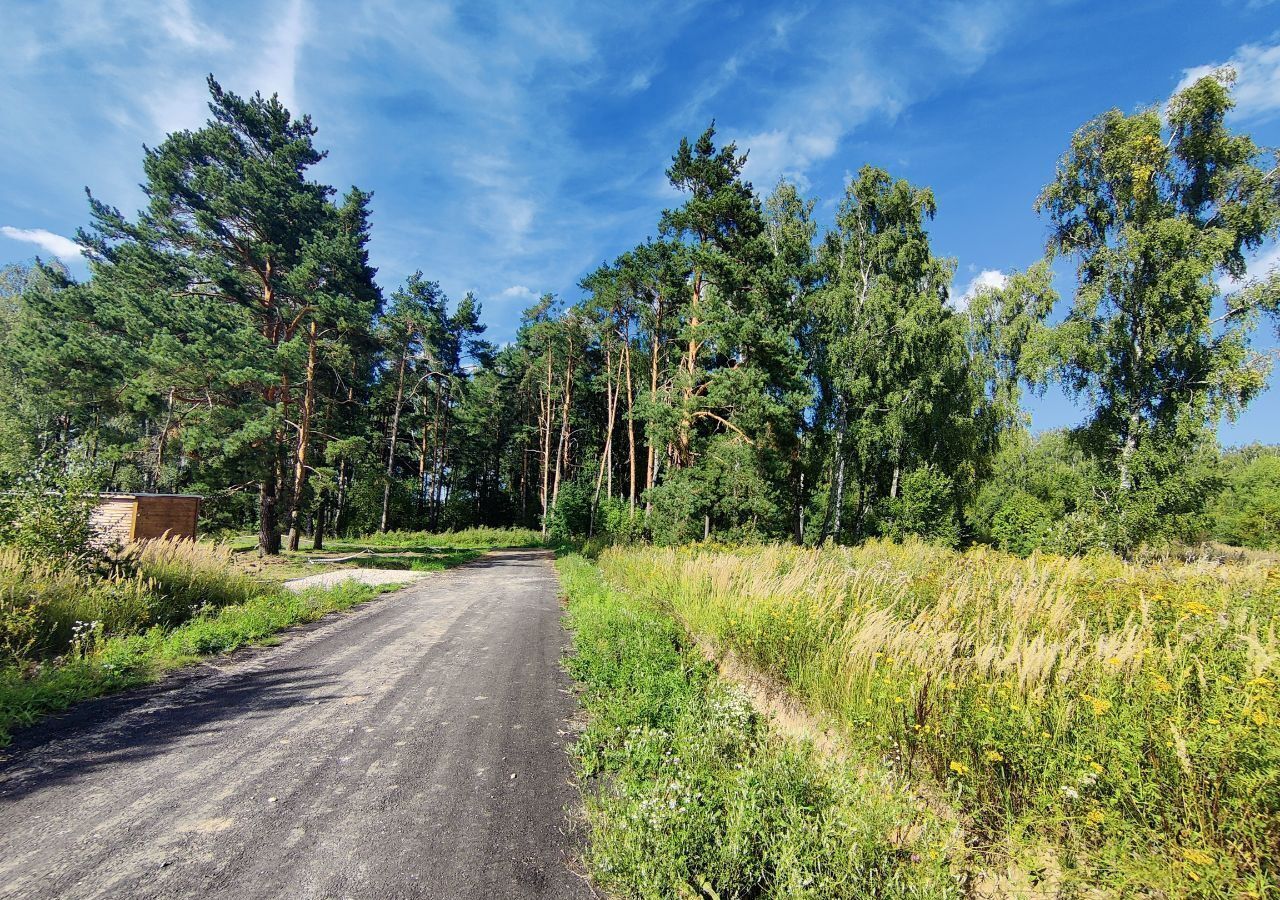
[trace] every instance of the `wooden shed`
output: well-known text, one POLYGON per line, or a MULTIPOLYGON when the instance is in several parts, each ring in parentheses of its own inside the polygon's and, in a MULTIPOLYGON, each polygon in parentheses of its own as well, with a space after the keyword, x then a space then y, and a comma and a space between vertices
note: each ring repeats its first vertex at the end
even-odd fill
POLYGON ((108 543, 124 543, 167 536, 178 539, 196 539, 201 496, 197 495, 180 494, 103 493, 90 520, 98 540, 108 543))

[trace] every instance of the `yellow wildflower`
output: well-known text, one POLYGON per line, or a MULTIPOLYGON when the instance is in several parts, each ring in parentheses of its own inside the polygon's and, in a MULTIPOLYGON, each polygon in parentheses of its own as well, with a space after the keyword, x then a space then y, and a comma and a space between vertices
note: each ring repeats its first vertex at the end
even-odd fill
POLYGON ((1001 762, 1005 760, 1001 753, 995 750, 987 750, 984 755, 985 761, 992 763, 1001 762))
POLYGON ((1111 710, 1112 704, 1109 700, 1088 694, 1083 694, 1082 698, 1089 702, 1095 715, 1102 716, 1111 710))
POLYGON ((1194 848, 1183 848, 1182 851, 1183 858, 1190 864, 1201 866, 1209 866, 1214 864, 1214 858, 1204 851, 1194 848))
POLYGON ((954 760, 950 762, 950 770, 961 776, 968 774, 970 770, 968 766, 961 762, 954 760))

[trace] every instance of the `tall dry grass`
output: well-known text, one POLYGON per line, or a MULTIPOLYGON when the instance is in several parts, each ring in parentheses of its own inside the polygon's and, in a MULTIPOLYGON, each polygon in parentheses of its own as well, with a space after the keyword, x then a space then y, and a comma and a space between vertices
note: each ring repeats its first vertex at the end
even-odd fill
POLYGON ((1207 896, 1273 896, 1280 879, 1280 572, 1263 562, 1166 561, 1137 565, 1110 556, 1075 559, 1036 555, 1025 560, 979 548, 961 554, 922 544, 877 542, 857 548, 613 549, 599 563, 613 583, 667 602, 688 628, 787 682, 802 699, 837 716, 853 738, 894 758, 903 769, 940 785, 971 818, 976 838, 1002 854, 1041 845, 1057 848, 1059 862, 1088 883, 1207 896))
POLYGON ((101 572, 91 572, 54 560, 37 558, 15 548, 0 548, 0 665, 18 665, 70 654, 84 655, 105 638, 139 633, 155 626, 168 630, 206 611, 244 602, 257 595, 279 590, 247 575, 236 566, 227 548, 184 541, 154 540, 128 546, 101 572))

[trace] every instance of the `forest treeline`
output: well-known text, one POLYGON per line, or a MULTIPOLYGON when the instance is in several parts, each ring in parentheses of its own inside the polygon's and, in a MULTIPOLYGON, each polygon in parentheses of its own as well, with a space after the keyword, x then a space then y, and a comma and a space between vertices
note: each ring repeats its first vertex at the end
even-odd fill
POLYGON ((309 174, 324 155, 309 117, 296 118, 275 98, 236 96, 209 79, 211 120, 200 130, 174 133, 144 155, 146 206, 131 218, 90 196, 91 224, 77 234, 92 275, 78 282, 54 265, 9 266, 0 289, 0 475, 10 484, 203 493, 210 527, 257 528, 264 553, 334 533, 518 524, 563 534, 660 541, 786 539, 811 543, 915 534, 946 543, 985 539, 1020 553, 1043 546, 1070 553, 1212 536, 1261 547, 1280 542, 1280 456, 1270 447, 1221 454, 1215 430, 1265 388, 1273 354, 1254 349, 1250 340, 1280 309, 1280 275, 1247 278, 1246 259, 1280 231, 1280 185, 1276 154, 1228 127, 1232 76, 1224 71, 1196 82, 1159 108, 1103 114, 1078 129, 1036 204, 1049 232, 1045 259, 961 300, 949 296, 956 264, 935 254, 928 230, 937 208, 933 192, 866 165, 850 181, 833 221, 821 227, 812 201, 785 180, 763 197, 742 177, 746 154, 708 130, 678 146, 666 174, 682 201, 662 214, 652 236, 584 277, 577 303, 546 295, 524 313, 515 341, 500 347, 486 340, 479 298, 451 300, 421 272, 384 298, 369 262, 370 195, 354 187, 341 195, 309 174), (1021 396, 1057 383, 1089 410, 1080 428, 1031 437, 1021 396), (1074 290, 1062 305, 1053 285, 1053 265, 1074 269, 1074 290))

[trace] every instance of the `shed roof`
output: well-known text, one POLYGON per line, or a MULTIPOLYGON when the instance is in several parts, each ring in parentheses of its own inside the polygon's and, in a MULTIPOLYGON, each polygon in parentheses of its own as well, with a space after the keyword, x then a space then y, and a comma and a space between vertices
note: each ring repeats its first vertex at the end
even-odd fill
POLYGON ((98 497, 108 499, 165 498, 204 499, 203 495, 191 494, 161 493, 135 492, 100 492, 98 497))

